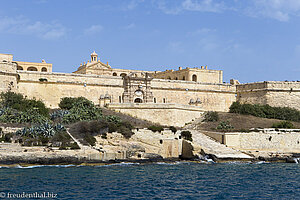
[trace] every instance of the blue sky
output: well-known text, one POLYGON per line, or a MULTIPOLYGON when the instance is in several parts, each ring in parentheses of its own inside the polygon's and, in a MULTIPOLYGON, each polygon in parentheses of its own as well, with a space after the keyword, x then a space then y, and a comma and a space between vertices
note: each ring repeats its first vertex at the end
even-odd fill
POLYGON ((91 0, 87 1, 71 0, 2 0, 0 10, 0 52, 14 54, 14 60, 40 62, 42 58, 53 64, 53 72, 74 72, 81 63, 90 59, 89 55, 94 50, 99 54, 101 61, 110 63, 112 67, 119 68, 157 71, 168 69, 176 69, 180 66, 187 67, 208 66, 209 69, 218 69, 224 71, 224 81, 228 81, 232 78, 238 79, 242 83, 269 80, 300 80, 300 0, 137 0, 91 0))

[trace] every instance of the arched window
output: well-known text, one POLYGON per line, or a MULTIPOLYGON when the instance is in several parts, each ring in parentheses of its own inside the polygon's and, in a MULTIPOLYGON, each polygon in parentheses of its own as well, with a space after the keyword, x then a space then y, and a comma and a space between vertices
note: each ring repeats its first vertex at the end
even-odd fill
POLYGON ((17 70, 23 70, 23 67, 19 66, 17 66, 17 70))
POLYGON ((119 96, 119 103, 122 103, 122 98, 123 97, 119 96))
POLYGON ((183 76, 182 80, 185 80, 185 76, 183 76))
POLYGON ((166 98, 163 98, 163 103, 166 103, 166 98))
POLYGON ((29 67, 28 66, 27 71, 38 71, 36 67, 29 67))
POLYGON ((175 80, 178 80, 178 77, 176 77, 175 80))
POLYGON ((43 72, 47 72, 47 68, 45 67, 43 67, 41 71, 43 72))
POLYGON ((123 77, 128 75, 125 73, 121 73, 120 76, 123 77))
POLYGON ((194 74, 192 77, 192 81, 198 82, 197 81, 197 76, 194 74))
POLYGON ((117 73, 115 72, 114 71, 113 76, 117 76, 117 73))
POLYGON ((154 98, 154 103, 156 103, 156 98, 154 98))
POLYGON ((167 79, 171 80, 171 79, 170 75, 167 79))
POLYGON ((134 101, 134 103, 142 103, 143 102, 141 98, 136 98, 134 101))

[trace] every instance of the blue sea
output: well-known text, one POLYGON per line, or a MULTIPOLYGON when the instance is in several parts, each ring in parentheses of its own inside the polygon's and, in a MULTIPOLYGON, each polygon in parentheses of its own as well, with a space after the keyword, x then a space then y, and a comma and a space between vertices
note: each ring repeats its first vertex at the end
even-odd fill
POLYGON ((20 199, 24 197, 16 198, 19 195, 41 195, 45 194, 56 199, 128 199, 300 199, 300 164, 278 163, 224 163, 220 164, 212 163, 203 163, 177 162, 174 163, 136 164, 130 163, 125 163, 102 166, 74 166, 70 165, 44 166, 18 167, 8 168, 4 167, 0 168, 0 197, 6 199, 10 196, 14 195, 15 199, 20 199))

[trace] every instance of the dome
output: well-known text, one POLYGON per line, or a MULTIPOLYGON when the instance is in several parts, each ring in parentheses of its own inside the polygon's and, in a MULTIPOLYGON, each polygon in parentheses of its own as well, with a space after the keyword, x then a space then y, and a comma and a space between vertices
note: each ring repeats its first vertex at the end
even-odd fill
POLYGON ((90 55, 93 56, 98 56, 98 55, 95 51, 90 55))

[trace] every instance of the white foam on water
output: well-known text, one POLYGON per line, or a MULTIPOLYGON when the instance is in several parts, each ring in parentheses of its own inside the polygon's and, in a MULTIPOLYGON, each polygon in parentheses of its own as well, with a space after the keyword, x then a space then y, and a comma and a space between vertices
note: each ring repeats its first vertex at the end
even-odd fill
POLYGON ((134 163, 126 162, 122 162, 120 163, 116 163, 104 165, 97 165, 94 167, 103 167, 118 166, 129 166, 136 165, 140 165, 140 163, 134 163))

